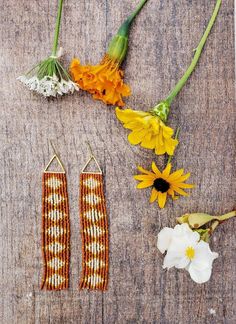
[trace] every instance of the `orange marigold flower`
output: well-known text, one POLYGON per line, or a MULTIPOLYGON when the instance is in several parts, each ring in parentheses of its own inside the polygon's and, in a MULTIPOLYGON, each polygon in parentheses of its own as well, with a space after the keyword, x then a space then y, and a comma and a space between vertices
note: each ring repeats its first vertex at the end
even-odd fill
POLYGON ((99 65, 89 65, 83 66, 78 59, 73 59, 70 66, 70 72, 74 80, 82 89, 87 91, 92 94, 94 99, 101 100, 106 104, 124 106, 123 97, 130 96, 131 92, 130 87, 123 82, 124 74, 120 67, 125 58, 128 48, 128 42, 129 32, 132 22, 148 0, 141 0, 133 13, 127 18, 111 41, 106 54, 99 65))
POLYGON ((100 100, 107 104, 122 106, 124 106, 123 97, 128 97, 131 93, 130 87, 124 83, 123 78, 124 74, 122 70, 119 68, 119 64, 114 60, 110 59, 108 55, 106 55, 100 64, 95 66, 89 65, 85 66, 81 65, 79 59, 73 59, 70 68, 70 72, 74 80, 82 89, 87 91, 92 94, 94 99, 100 100))

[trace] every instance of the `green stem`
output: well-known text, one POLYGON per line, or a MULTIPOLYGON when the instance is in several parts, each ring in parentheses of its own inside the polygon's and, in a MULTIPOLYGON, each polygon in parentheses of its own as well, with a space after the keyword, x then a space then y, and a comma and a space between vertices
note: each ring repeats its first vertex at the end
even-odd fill
POLYGON ((223 220, 220 221, 219 219, 214 221, 210 227, 210 231, 209 234, 212 235, 218 226, 225 222, 225 221, 230 219, 234 217, 236 217, 236 211, 232 211, 232 212, 225 214, 219 217, 223 219, 223 220))
POLYGON ((181 90, 187 81, 194 70, 199 60, 204 46, 210 33, 213 26, 217 17, 221 4, 222 0, 217 0, 216 3, 212 16, 210 20, 203 36, 197 48, 196 49, 194 57, 192 61, 192 62, 182 78, 179 81, 169 95, 166 100, 169 104, 171 104, 173 100, 178 94, 181 90))
POLYGON ((135 10, 127 19, 122 25, 118 31, 118 35, 127 37, 130 29, 130 27, 133 21, 138 14, 142 9, 144 5, 145 5, 148 0, 141 0, 139 4, 135 10))
MULTIPOLYGON (((175 139, 177 139, 178 141, 180 131, 180 127, 178 127, 175 135, 175 139)), ((167 162, 167 166, 170 162, 171 163, 172 160, 174 156, 173 154, 172 156, 170 155, 167 162)))
POLYGON ((56 21, 56 25, 54 37, 53 47, 52 52, 52 56, 56 56, 57 55, 58 41, 60 28, 61 20, 62 10, 63 4, 63 0, 59 0, 58 9, 57 17, 56 21))

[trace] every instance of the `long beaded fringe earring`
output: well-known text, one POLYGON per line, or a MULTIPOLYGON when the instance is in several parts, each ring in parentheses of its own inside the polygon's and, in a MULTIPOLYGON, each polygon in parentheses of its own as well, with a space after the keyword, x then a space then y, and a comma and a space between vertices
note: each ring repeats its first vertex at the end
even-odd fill
POLYGON ((41 289, 45 288, 47 290, 59 290, 68 289, 69 285, 69 269, 70 247, 70 234, 69 209, 66 173, 63 165, 52 143, 54 154, 52 158, 46 167, 43 174, 42 189, 42 247, 44 262, 44 274, 41 289), (60 173, 55 171, 54 172, 48 171, 54 160, 57 161, 61 169, 60 173))
POLYGON ((109 261, 108 220, 106 209, 105 198, 103 187, 103 173, 88 143, 91 155, 81 172, 80 177, 80 197, 79 201, 80 207, 80 218, 82 242, 82 273, 80 283, 80 289, 101 290, 107 290, 108 282, 109 261), (94 161, 99 171, 91 172, 86 172, 86 169, 91 161, 94 161))

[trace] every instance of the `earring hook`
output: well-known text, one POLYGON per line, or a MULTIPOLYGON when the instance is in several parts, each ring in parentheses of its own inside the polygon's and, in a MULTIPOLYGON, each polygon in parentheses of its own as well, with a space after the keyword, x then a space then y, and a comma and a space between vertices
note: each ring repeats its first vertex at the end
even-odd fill
POLYGON ((85 165, 81 172, 82 174, 87 173, 103 174, 102 173, 102 171, 96 158, 94 154, 90 143, 88 142, 90 141, 86 141, 86 143, 89 149, 90 153, 90 157, 86 164, 85 165), (98 168, 98 171, 90 172, 85 172, 86 167, 87 167, 92 160, 94 160, 98 168))
POLYGON ((53 143, 51 139, 49 141, 55 155, 58 156, 58 154, 54 144, 53 143))
POLYGON ((94 157, 94 155, 91 145, 89 141, 86 141, 86 143, 89 149, 91 157, 94 157))
POLYGON ((47 173, 50 166, 54 160, 55 159, 56 159, 62 170, 62 172, 53 172, 56 173, 66 173, 64 166, 60 159, 56 149, 51 139, 49 141, 51 146, 53 150, 54 156, 53 156, 48 164, 45 169, 44 172, 47 173))

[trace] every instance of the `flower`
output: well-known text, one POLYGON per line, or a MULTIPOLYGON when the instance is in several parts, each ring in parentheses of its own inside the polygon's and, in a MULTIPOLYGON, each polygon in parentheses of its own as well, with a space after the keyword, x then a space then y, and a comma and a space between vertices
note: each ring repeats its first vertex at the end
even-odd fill
POLYGON ((132 145, 136 145, 140 144, 144 148, 154 150, 157 155, 162 155, 166 153, 169 155, 173 155, 176 147, 179 143, 178 140, 173 138, 174 130, 166 125, 164 121, 156 114, 153 111, 151 112, 136 111, 131 109, 122 110, 117 107, 116 110, 116 115, 119 120, 123 123, 124 127, 132 131, 127 138, 132 145))
POLYGON ((127 18, 111 41, 108 48, 107 52, 99 65, 81 65, 78 59, 73 59, 70 66, 70 72, 74 80, 80 87, 82 89, 92 94, 94 99, 100 100, 107 105, 113 105, 124 106, 123 96, 124 97, 130 96, 131 90, 129 86, 123 82, 124 73, 120 67, 127 54, 128 46, 128 39, 130 28, 134 19, 143 7, 147 0, 141 0, 135 11, 127 18))
POLYGON ((99 65, 91 66, 93 65, 81 66, 79 59, 73 59, 70 66, 70 72, 75 82, 79 85, 81 89, 85 90, 92 94, 94 99, 101 100, 106 104, 123 106, 124 103, 122 98, 130 95, 131 93, 130 87, 124 83, 123 78, 124 74, 122 70, 119 68, 119 64, 115 61, 111 59, 107 54, 99 65))
POLYGON ((175 267, 179 269, 184 269, 188 271, 192 280, 199 284, 207 282, 211 277, 213 261, 218 257, 217 253, 211 251, 209 244, 200 239, 200 235, 196 232, 191 230, 187 223, 179 225, 176 225, 174 229, 166 227, 162 229, 158 235, 157 246, 161 253, 163 254, 167 252, 164 259, 163 268, 168 269, 175 267))
POLYGON ((45 59, 35 66, 25 75, 19 76, 17 79, 27 86, 30 90, 42 95, 45 97, 55 97, 58 95, 62 95, 75 92, 73 90, 79 90, 76 84, 71 80, 70 76, 62 65, 59 60, 62 54, 62 48, 58 49, 58 42, 60 27, 62 10, 63 4, 63 0, 59 0, 58 5, 58 9, 57 18, 52 51, 52 55, 45 59))
POLYGON ((62 95, 70 93, 72 93, 76 90, 79 90, 76 84, 70 80, 59 79, 57 75, 55 74, 52 76, 47 75, 40 79, 36 76, 31 77, 23 76, 18 77, 17 79, 23 83, 31 90, 37 92, 37 93, 42 95, 45 97, 55 97, 58 95, 62 95))
POLYGON ((188 196, 188 194, 182 189, 193 188, 195 185, 183 183, 190 177, 190 173, 184 175, 184 170, 182 169, 178 170, 171 174, 171 167, 173 166, 169 162, 163 172, 160 172, 155 163, 152 161, 152 170, 153 172, 146 170, 139 166, 138 170, 144 174, 142 175, 136 175, 133 177, 137 180, 141 181, 137 186, 137 188, 141 189, 145 188, 152 187, 152 190, 150 199, 150 203, 157 201, 160 208, 164 208, 169 194, 173 198, 171 199, 176 199, 175 193, 184 196, 188 196))

